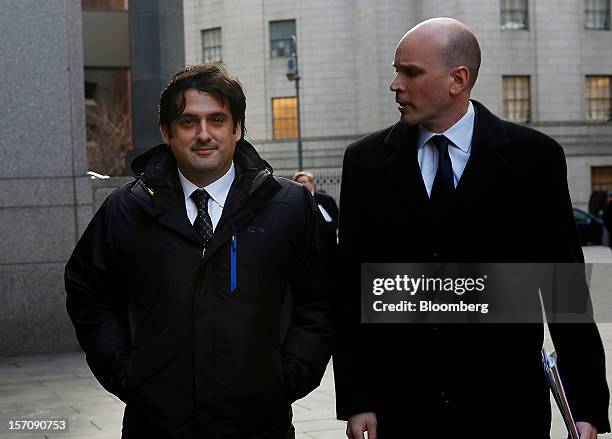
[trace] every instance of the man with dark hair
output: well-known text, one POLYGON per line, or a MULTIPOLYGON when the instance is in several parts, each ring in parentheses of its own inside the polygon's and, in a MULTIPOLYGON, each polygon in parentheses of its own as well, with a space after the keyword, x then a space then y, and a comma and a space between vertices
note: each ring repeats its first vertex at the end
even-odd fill
POLYGON ((126 403, 122 438, 256 438, 285 439, 293 436, 289 404, 318 386, 330 355, 331 321, 323 220, 307 190, 291 181, 273 176, 271 168, 244 138, 246 101, 240 83, 231 77, 220 62, 187 67, 176 73, 160 96, 159 123, 164 142, 136 159, 131 167, 137 179, 113 192, 94 216, 66 266, 67 309, 90 368, 103 387, 126 403))
MULTIPOLYGON (((551 417, 550 396, 541 361, 544 328, 541 323, 491 324, 360 324, 360 270, 363 263, 476 263, 485 262, 526 263, 580 263, 584 262, 568 192, 565 161, 561 145, 542 133, 499 119, 469 96, 481 62, 477 38, 463 23, 446 17, 422 22, 404 35, 397 47, 393 64, 397 73, 390 86, 398 104, 400 122, 351 144, 345 152, 340 203, 339 245, 340 279, 336 297, 338 304, 337 340, 334 361, 338 418, 348 420, 347 436, 352 439, 367 439, 430 438, 549 438, 551 417)), ((548 325, 558 356, 559 368, 582 439, 594 439, 598 432, 610 432, 604 351, 594 322, 570 324, 553 322, 548 325)))

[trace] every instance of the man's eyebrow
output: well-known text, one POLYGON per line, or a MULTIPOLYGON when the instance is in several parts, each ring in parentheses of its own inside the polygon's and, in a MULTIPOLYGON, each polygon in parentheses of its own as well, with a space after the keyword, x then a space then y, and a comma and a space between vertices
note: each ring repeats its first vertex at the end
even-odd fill
POLYGON ((397 69, 401 68, 403 70, 415 72, 420 73, 418 72, 423 72, 425 71, 422 67, 417 64, 413 63, 403 63, 395 64, 394 62, 393 66, 397 69))
POLYGON ((226 118, 228 116, 226 112, 218 111, 220 112, 215 112, 208 115, 208 117, 222 117, 226 118))
POLYGON ((189 113, 182 113, 181 115, 176 118, 179 119, 196 118, 197 118, 197 116, 193 114, 189 113))
MULTIPOLYGON (((194 119, 199 119, 200 117, 198 115, 186 112, 177 117, 177 120, 194 119)), ((217 111, 219 112, 214 112, 206 115, 207 119, 212 117, 217 118, 226 118, 228 117, 228 113, 221 111, 217 111)))

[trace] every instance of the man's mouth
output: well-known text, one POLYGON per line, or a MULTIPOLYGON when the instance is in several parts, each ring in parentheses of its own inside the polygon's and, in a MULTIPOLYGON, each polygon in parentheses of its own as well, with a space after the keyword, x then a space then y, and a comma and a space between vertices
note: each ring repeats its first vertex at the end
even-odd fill
POLYGON ((408 101, 400 100, 401 99, 396 99, 396 103, 397 103, 399 109, 405 109, 410 105, 408 101))
POLYGON ((191 151, 198 155, 204 155, 204 156, 212 154, 213 152, 217 150, 217 147, 215 146, 210 145, 206 146, 194 145, 195 146, 191 146, 191 151))

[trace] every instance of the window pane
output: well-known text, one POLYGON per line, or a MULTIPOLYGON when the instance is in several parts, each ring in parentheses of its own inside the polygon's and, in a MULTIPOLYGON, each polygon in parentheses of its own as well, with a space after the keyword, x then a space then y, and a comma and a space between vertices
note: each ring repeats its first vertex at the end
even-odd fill
POLYGON ((598 190, 612 190, 612 166, 604 166, 600 167, 591 167, 591 188, 593 191, 598 190))
POLYGON ((504 117, 510 121, 522 123, 530 121, 530 78, 527 76, 504 76, 502 80, 503 103, 504 117))
POLYGON ((605 30, 610 29, 610 0, 584 0, 584 25, 586 29, 590 29, 605 30))
POLYGON ((270 38, 271 58, 288 57, 290 56, 290 51, 291 37, 296 35, 295 20, 285 20, 281 21, 270 21, 270 38))
POLYGON ((599 121, 606 121, 611 120, 612 108, 612 76, 586 76, 586 116, 588 120, 599 121))
POLYGON ((83 11, 121 11, 123 12, 128 11, 128 0, 81 0, 81 6, 83 11))
POLYGON ((272 101, 273 129, 273 136, 275 140, 293 139, 297 138, 297 101, 295 97, 285 97, 281 98, 273 98, 272 101))
POLYGON ((221 28, 214 28, 201 31, 202 39, 202 58, 203 62, 218 61, 222 61, 221 42, 221 28))
POLYGON ((501 25, 502 29, 527 29, 528 9, 527 0, 500 0, 500 8, 501 25))

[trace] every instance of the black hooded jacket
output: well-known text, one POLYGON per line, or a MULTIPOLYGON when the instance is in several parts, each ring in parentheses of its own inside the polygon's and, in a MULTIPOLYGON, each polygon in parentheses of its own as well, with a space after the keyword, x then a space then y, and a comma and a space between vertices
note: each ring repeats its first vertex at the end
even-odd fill
POLYGON ((91 370, 104 388, 126 402, 123 437, 188 438, 286 438, 290 403, 317 388, 330 356, 331 312, 326 272, 325 224, 307 189, 285 179, 273 177, 271 168, 244 139, 238 143, 234 157, 236 174, 219 222, 203 258, 197 235, 187 217, 176 162, 168 146, 161 144, 136 159, 132 167, 136 180, 115 190, 98 210, 76 247, 65 269, 67 309, 91 370))

